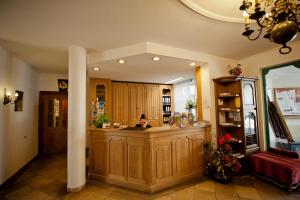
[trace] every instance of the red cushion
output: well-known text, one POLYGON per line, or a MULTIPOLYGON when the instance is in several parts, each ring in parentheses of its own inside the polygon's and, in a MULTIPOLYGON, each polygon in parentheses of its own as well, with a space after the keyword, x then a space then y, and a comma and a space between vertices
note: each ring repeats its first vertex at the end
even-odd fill
POLYGON ((299 159, 299 153, 297 152, 285 150, 277 148, 271 148, 270 147, 269 152, 273 152, 272 153, 281 155, 296 159, 299 159))
POLYGON ((250 160, 251 170, 252 170, 256 173, 272 179, 278 182, 278 183, 287 185, 289 187, 295 185, 300 182, 300 159, 293 159, 293 158, 280 155, 268 152, 259 152, 261 153, 257 153, 250 156, 250 160))

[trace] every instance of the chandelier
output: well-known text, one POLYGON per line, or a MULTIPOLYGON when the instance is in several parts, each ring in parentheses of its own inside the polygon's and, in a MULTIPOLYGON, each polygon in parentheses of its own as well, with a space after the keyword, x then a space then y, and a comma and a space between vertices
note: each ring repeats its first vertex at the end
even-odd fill
POLYGON ((256 1, 243 0, 240 10, 244 11, 245 27, 245 31, 241 34, 247 38, 252 41, 258 39, 261 35, 265 27, 265 34, 263 37, 271 41, 283 45, 278 51, 282 54, 288 54, 293 50, 286 44, 296 38, 298 32, 300 32, 300 0, 254 0, 256 1), (255 20, 258 28, 256 31, 251 28, 250 23, 250 19, 255 20))

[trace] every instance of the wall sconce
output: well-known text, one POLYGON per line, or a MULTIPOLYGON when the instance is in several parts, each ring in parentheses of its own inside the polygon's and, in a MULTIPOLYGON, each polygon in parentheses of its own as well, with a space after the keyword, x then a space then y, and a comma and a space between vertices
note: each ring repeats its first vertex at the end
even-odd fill
POLYGON ((5 105, 10 104, 14 104, 17 100, 19 95, 17 91, 15 94, 15 100, 12 100, 11 94, 10 92, 6 92, 6 88, 4 88, 4 99, 3 104, 5 105))

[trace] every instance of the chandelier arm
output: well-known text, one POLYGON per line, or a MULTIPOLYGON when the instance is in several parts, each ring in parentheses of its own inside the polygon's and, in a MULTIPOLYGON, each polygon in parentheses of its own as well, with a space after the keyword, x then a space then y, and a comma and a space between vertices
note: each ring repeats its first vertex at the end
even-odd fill
POLYGON ((253 38, 250 38, 250 35, 246 37, 251 41, 253 41, 258 39, 262 33, 262 29, 264 28, 260 27, 257 31, 259 32, 257 36, 253 38))
POLYGON ((293 49, 285 44, 283 44, 283 46, 279 49, 279 53, 282 54, 289 54, 292 50, 293 49))
POLYGON ((267 27, 267 23, 265 26, 263 23, 268 21, 266 19, 264 16, 262 20, 259 19, 256 20, 258 25, 262 28, 263 28, 267 27), (261 22, 262 21, 262 24, 261 22))
POLYGON ((244 10, 249 16, 253 14, 253 11, 252 13, 247 9, 244 10))

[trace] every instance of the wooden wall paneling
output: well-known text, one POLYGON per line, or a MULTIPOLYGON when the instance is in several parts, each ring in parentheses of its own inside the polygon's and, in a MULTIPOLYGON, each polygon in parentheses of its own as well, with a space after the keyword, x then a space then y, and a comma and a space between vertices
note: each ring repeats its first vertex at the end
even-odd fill
POLYGON ((186 136, 176 136, 175 141, 174 139, 173 144, 172 146, 174 154, 173 157, 173 169, 175 174, 183 174, 187 172, 190 168, 189 148, 189 142, 186 136))
POLYGON ((127 157, 128 165, 127 172, 128 180, 135 182, 139 182, 140 183, 145 184, 146 180, 145 175, 146 177, 146 173, 148 174, 145 168, 145 164, 144 162, 146 159, 146 154, 145 143, 144 138, 129 138, 127 141, 127 157))
POLYGON ((126 165, 125 156, 125 142, 123 137, 110 137, 108 141, 109 145, 109 175, 112 176, 118 176, 121 178, 125 178, 125 163, 126 165))
POLYGON ((191 135, 187 137, 189 141, 189 151, 190 157, 191 169, 199 169, 199 167, 203 167, 204 163, 204 158, 203 160, 204 154, 204 150, 203 145, 204 147, 205 139, 204 134, 194 134, 196 135, 191 135))
POLYGON ((136 84, 130 83, 128 84, 129 88, 129 112, 130 126, 135 126, 139 121, 140 116, 144 113, 145 109, 145 89, 143 84, 136 84))
POLYGON ((112 107, 113 113, 112 115, 113 119, 112 121, 114 122, 121 123, 121 125, 129 126, 129 115, 128 111, 129 107, 129 97, 128 92, 129 94, 128 83, 114 82, 112 84, 112 102, 113 106, 112 107))
POLYGON ((156 84, 145 84, 145 113, 152 126, 159 126, 160 112, 160 105, 159 86, 156 84))
POLYGON ((158 139, 154 141, 153 152, 153 171, 154 179, 165 179, 171 177, 173 174, 172 164, 173 160, 172 151, 172 141, 169 137, 165 139, 158 139))
POLYGON ((91 173, 96 173, 100 175, 106 176, 108 171, 108 143, 106 137, 101 137, 96 135, 92 135, 92 139, 89 141, 93 141, 92 142, 90 146, 90 169, 91 173))

